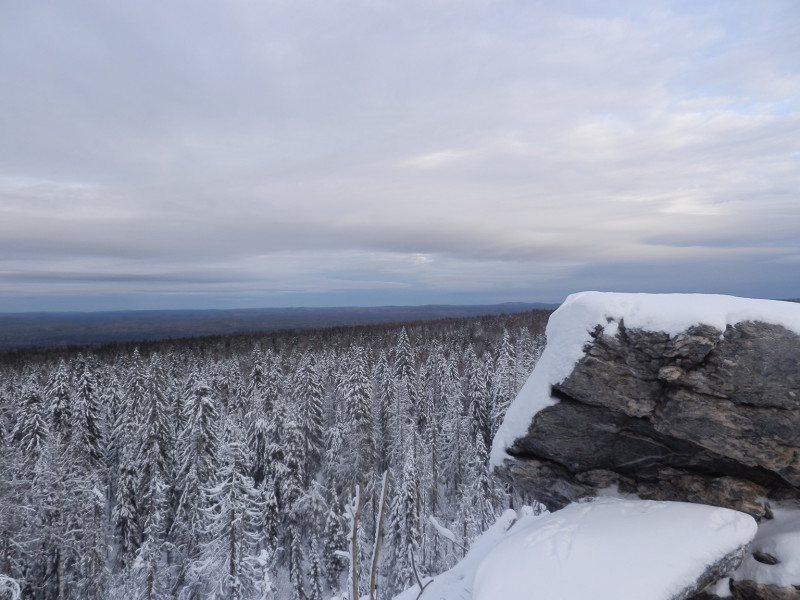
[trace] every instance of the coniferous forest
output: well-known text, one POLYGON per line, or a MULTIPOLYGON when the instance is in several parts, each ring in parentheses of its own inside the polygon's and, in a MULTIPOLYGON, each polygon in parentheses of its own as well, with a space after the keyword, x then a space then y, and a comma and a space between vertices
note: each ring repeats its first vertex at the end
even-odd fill
POLYGON ((389 598, 426 576, 449 569, 512 499, 487 470, 488 450, 504 411, 533 367, 543 347, 547 311, 395 325, 180 340, 129 347, 120 345, 69 351, 0 354, 0 576, 12 577, 30 599, 266 599, 389 598))

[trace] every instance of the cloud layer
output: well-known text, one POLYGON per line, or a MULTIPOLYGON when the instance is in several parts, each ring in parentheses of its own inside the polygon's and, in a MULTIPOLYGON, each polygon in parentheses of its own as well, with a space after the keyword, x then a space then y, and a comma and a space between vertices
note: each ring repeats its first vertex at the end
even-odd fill
POLYGON ((0 310, 129 308, 558 300, 571 291, 593 288, 633 291, 703 291, 771 297, 800 297, 800 40, 800 8, 795 1, 542 3, 484 0, 284 2, 280 0, 107 3, 80 0, 69 4, 13 3, 0 9, 0 132, 0 310))

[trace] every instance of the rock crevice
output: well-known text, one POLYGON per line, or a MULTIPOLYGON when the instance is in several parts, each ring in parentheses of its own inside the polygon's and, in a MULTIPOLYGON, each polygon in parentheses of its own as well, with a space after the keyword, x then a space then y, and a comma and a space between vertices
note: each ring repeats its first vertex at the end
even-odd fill
POLYGON ((556 404, 537 412, 527 432, 507 450, 515 458, 498 469, 513 485, 555 509, 611 486, 647 499, 691 501, 737 509, 759 518, 768 514, 768 499, 800 498, 800 336, 779 325, 759 322, 741 322, 722 331, 709 325, 696 325, 677 335, 627 328, 623 320, 597 327, 570 375, 551 389, 556 404))

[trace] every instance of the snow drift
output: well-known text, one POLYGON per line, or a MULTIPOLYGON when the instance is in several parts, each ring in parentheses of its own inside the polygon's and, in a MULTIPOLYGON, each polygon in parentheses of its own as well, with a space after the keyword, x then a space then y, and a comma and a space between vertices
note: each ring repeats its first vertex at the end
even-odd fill
POLYGON ((699 591, 738 565, 742 558, 744 547, 756 534, 756 523, 752 517, 732 510, 694 504, 628 500, 605 498, 590 502, 573 504, 562 510, 517 525, 482 561, 474 578, 473 600, 528 600, 533 597, 555 600, 574 600, 580 598, 627 600, 675 600, 699 591))

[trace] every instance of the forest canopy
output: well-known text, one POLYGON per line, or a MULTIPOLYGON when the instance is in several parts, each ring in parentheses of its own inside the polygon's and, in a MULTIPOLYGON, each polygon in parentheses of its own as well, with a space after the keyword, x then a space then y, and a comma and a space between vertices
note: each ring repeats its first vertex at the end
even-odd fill
POLYGON ((18 580, 27 599, 291 598, 317 600, 353 590, 353 572, 359 589, 387 598, 415 583, 416 575, 440 573, 461 558, 469 544, 510 502, 506 491, 488 475, 486 453, 507 405, 527 377, 542 350, 547 311, 387 326, 373 326, 191 339, 131 346, 113 345, 75 351, 41 351, 0 355, 0 573, 18 580), (378 527, 383 476, 387 481, 383 527, 378 527), (378 531, 383 533, 382 550, 374 557, 378 531), (347 561, 356 553, 355 570, 347 561))

